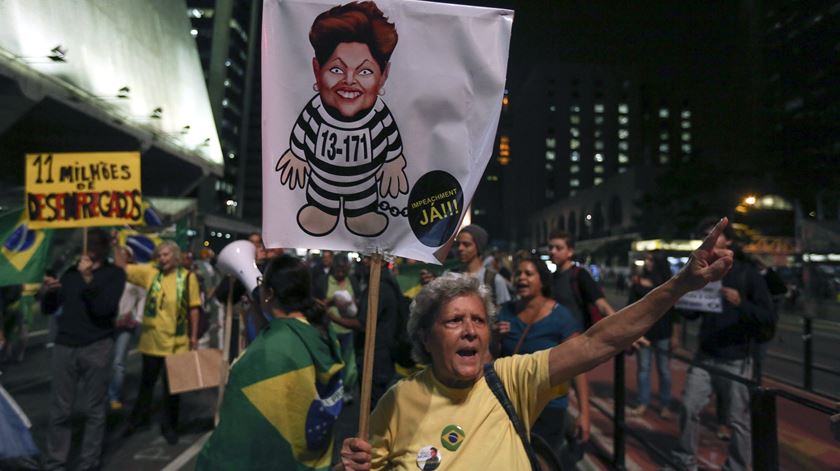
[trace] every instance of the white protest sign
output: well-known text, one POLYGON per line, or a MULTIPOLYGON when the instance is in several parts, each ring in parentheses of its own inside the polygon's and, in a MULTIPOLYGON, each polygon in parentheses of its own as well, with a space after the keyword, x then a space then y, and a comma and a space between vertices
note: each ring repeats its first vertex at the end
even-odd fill
POLYGON ((722 298, 721 291, 722 285, 721 281, 715 281, 707 284, 704 288, 686 293, 683 297, 679 299, 675 305, 676 308, 680 309, 697 311, 715 313, 722 313, 722 298))
POLYGON ((267 246, 382 252, 432 263, 442 262, 491 156, 502 104, 513 11, 408 0, 382 0, 340 4, 333 0, 265 0, 262 46, 263 236, 267 246))

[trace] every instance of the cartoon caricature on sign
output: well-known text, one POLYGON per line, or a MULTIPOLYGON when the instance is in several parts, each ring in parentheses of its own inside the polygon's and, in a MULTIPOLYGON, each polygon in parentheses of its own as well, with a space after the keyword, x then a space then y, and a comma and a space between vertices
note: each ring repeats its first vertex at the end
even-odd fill
POLYGON ((275 171, 280 173, 280 182, 293 190, 297 187, 306 190, 306 204, 297 212, 297 222, 302 230, 312 236, 325 236, 335 229, 343 212, 345 226, 355 235, 373 237, 382 234, 389 225, 388 215, 380 211, 379 197, 396 197, 409 191, 403 147, 397 124, 382 98, 390 67, 389 60, 399 40, 395 25, 388 20, 373 1, 337 6, 317 16, 309 33, 309 40, 316 54, 311 63, 316 80, 313 88, 317 93, 307 104, 298 117, 291 132, 289 149, 284 152, 275 165, 275 171))

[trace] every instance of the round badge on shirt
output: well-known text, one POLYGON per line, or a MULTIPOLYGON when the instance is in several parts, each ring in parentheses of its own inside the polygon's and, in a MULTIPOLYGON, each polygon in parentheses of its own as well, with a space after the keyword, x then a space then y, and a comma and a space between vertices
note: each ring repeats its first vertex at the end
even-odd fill
POLYGON ((417 455, 417 465, 420 470, 425 471, 434 471, 441 465, 442 458, 438 449, 430 445, 422 447, 417 455))
POLYGON ((441 431, 441 443, 443 447, 450 451, 456 451, 461 445, 466 436, 462 427, 452 424, 454 425, 448 425, 441 431))

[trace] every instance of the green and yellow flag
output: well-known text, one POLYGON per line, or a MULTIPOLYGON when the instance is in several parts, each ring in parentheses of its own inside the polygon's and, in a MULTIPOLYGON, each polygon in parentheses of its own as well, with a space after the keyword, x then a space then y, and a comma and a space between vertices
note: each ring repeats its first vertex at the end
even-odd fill
POLYGON ((0 247, 0 286, 16 285, 27 283, 40 282, 44 276, 47 260, 47 255, 53 234, 53 230, 41 230, 29 228, 25 213, 21 210, 7 213, 0 217, 0 236, 2 243, 0 247))
POLYGON ((343 406, 343 369, 338 342, 333 334, 324 335, 304 321, 292 318, 272 319, 267 328, 257 336, 231 370, 222 405, 219 424, 199 455, 196 470, 230 470, 234 469, 320 471, 330 469, 334 437, 333 426, 343 406))

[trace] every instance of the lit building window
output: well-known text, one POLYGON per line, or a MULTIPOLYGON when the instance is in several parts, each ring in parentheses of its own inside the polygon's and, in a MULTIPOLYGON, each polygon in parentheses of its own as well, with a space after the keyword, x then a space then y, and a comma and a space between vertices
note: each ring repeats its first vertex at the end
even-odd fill
POLYGON ((499 141, 499 156, 498 161, 500 165, 509 165, 510 153, 509 137, 505 135, 501 135, 499 141))
POLYGON ((594 137, 597 138, 601 138, 603 134, 602 130, 600 129, 596 129, 594 132, 594 137))
POLYGON ((660 108, 658 113, 660 118, 662 118, 664 119, 669 117, 669 112, 668 108, 660 108))
POLYGON ((598 165, 594 166, 594 173, 599 174, 603 174, 604 172, 604 166, 602 165, 598 165))
POLYGON ((198 30, 196 29, 192 29, 191 28, 190 33, 193 38, 197 37, 198 34, 198 30))
POLYGON ((549 107, 549 111, 551 112, 555 112, 556 110, 556 106, 554 105, 550 105, 549 107))
POLYGON ((579 137, 580 133, 578 128, 574 127, 572 127, 571 126, 570 131, 571 136, 575 137, 579 137))
POLYGON ((576 179, 571 179, 570 182, 569 181, 571 187, 575 187, 576 188, 580 186, 580 182, 579 179, 575 178, 576 179))
POLYGON ((690 141, 691 139, 691 133, 687 132, 683 132, 681 136, 682 140, 685 141, 690 141))
POLYGON ((685 129, 690 129, 691 127, 691 122, 689 121, 683 121, 681 124, 682 128, 685 129))
POLYGON ((570 157, 572 162, 579 162, 580 160, 580 153, 577 151, 572 151, 570 157))
POLYGON ((604 111, 604 105, 601 103, 596 103, 594 106, 594 112, 597 113, 603 113, 604 111))
POLYGON ((604 180, 602 177, 595 177, 593 181, 594 185, 596 186, 602 184, 604 180))
POLYGON ((669 159, 668 155, 662 154, 659 157, 659 159, 660 163, 664 164, 668 163, 669 159))
POLYGON ((683 110, 681 113, 681 118, 684 119, 690 119, 691 117, 691 111, 689 110, 683 110))
POLYGON ((661 140, 665 140, 669 139, 669 133, 666 131, 662 131, 659 136, 661 140))
POLYGON ((604 148, 604 142, 602 141, 595 141, 594 146, 595 150, 603 150, 604 148))
POLYGON ((556 156, 555 151, 551 150, 547 150, 546 153, 546 160, 549 161, 554 161, 556 160, 556 156))
POLYGON ((619 139, 627 139, 629 136, 629 131, 626 129, 621 128, 623 129, 619 129, 618 134, 619 139))
POLYGON ((684 153, 691 153, 692 149, 691 144, 683 144, 681 148, 684 153))
POLYGON ((546 138, 546 147, 550 149, 554 149, 556 146, 556 138, 546 138))
POLYGON ((572 105, 570 108, 570 112, 573 113, 580 113, 581 109, 579 105, 572 105))
POLYGON ((597 162, 602 162, 604 161, 604 157, 602 153, 596 153, 594 156, 594 160, 597 162))
POLYGON ((545 169, 548 171, 552 171, 554 167, 553 166, 551 163, 546 163, 545 165, 545 169))
POLYGON ((578 149, 580 145, 580 141, 576 139, 571 139, 570 142, 570 148, 573 149, 578 149))
POLYGON ((618 169, 618 173, 621 174, 628 172, 627 171, 627 167, 619 167, 618 169))
POLYGON ((660 152, 669 152, 669 144, 665 143, 663 143, 659 145, 659 148, 660 152))
POLYGON ((576 174, 574 173, 579 173, 580 169, 580 166, 575 164, 574 164, 570 166, 570 173, 576 174))
POLYGON ((625 151, 629 150, 629 145, 627 141, 622 141, 618 143, 618 148, 621 150, 625 151))
POLYGON ((625 115, 629 113, 629 108, 627 104, 625 103, 620 103, 618 106, 618 112, 619 114, 623 114, 625 115))
POLYGON ((601 115, 597 115, 599 116, 595 116, 594 121, 595 124, 598 125, 602 125, 604 122, 604 117, 601 115))
POLYGON ((496 175, 488 175, 486 178, 487 181, 492 182, 497 182, 499 179, 500 178, 496 175))
POLYGON ((628 125, 629 121, 629 117, 627 116, 619 116, 618 118, 618 122, 619 124, 624 126, 628 125))
POLYGON ((571 115, 570 118, 570 123, 575 125, 580 124, 580 116, 578 115, 571 115))
POLYGON ((629 162, 629 158, 628 155, 623 153, 619 153, 618 156, 618 162, 621 164, 626 164, 629 162))

